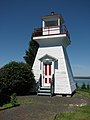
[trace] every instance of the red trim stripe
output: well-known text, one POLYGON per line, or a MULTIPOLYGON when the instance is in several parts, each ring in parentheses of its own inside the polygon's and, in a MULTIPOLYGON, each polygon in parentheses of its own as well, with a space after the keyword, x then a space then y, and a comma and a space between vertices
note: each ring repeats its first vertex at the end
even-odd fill
POLYGON ((51 75, 51 65, 49 65, 49 75, 51 75))
POLYGON ((51 83, 51 78, 49 78, 49 83, 51 83))
POLYGON ((47 65, 45 63, 45 75, 47 75, 47 65))
POLYGON ((45 78, 45 83, 47 83, 47 78, 45 78))

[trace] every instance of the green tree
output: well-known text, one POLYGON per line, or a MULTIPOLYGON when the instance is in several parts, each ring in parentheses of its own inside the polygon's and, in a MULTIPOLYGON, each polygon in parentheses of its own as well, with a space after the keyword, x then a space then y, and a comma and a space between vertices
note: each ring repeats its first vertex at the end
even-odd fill
POLYGON ((37 42, 33 40, 33 37, 31 37, 31 39, 29 43, 29 46, 28 51, 27 49, 25 54, 24 59, 28 65, 29 64, 32 68, 32 66, 34 62, 35 57, 39 46, 37 42))
POLYGON ((79 89, 80 88, 77 82, 76 84, 76 88, 79 89))
POLYGON ((87 86, 87 90, 90 90, 90 86, 88 82, 87 86))
POLYGON ((16 95, 21 95, 30 94, 30 91, 31 93, 33 88, 34 90, 35 83, 34 76, 31 70, 31 69, 30 65, 26 64, 22 62, 17 62, 13 61, 7 64, 3 67, 0 69, 0 89, 1 93, 7 94, 11 94, 10 95, 14 93, 18 94, 16 95))
POLYGON ((81 87, 81 89, 86 89, 86 86, 84 82, 81 87))

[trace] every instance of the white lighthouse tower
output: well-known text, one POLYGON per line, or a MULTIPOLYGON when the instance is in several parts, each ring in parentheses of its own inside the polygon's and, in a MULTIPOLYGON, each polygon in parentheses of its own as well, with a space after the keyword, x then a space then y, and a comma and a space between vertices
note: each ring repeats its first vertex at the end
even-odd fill
POLYGON ((44 16, 42 18, 42 27, 40 28, 35 29, 34 33, 33 34, 33 40, 34 40, 39 44, 39 48, 37 52, 37 53, 32 69, 34 73, 35 79, 37 83, 37 94, 40 95, 51 95, 55 94, 66 95, 72 95, 76 88, 74 81, 72 72, 69 61, 68 56, 66 51, 66 47, 71 43, 70 38, 69 32, 64 24, 64 20, 61 14, 54 14, 54 12, 53 11, 50 15, 44 16))

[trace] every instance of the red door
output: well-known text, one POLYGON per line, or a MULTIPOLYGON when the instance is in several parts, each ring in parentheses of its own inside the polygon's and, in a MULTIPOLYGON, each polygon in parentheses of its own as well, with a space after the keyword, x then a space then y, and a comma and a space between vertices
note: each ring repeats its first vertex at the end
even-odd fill
POLYGON ((44 80, 43 78, 44 82, 44 86, 50 86, 52 74, 52 65, 50 64, 44 64, 44 72, 43 76, 44 80))

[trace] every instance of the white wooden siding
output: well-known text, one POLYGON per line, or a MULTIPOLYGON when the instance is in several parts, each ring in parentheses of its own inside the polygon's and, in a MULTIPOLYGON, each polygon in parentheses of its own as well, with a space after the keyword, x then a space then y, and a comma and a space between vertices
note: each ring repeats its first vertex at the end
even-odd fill
POLYGON ((65 54, 66 51, 64 50, 62 46, 57 46, 53 47, 40 47, 38 50, 33 66, 33 70, 35 77, 36 80, 39 80, 39 77, 42 72, 40 69, 40 63, 39 59, 45 55, 46 54, 47 54, 58 59, 58 69, 55 69, 55 91, 53 91, 57 94, 71 94, 75 89, 75 85, 73 81, 72 71, 71 70, 69 62, 66 55, 65 54))

